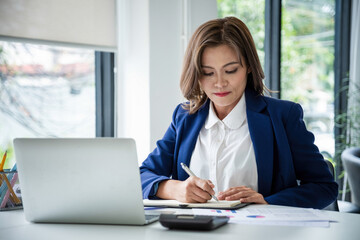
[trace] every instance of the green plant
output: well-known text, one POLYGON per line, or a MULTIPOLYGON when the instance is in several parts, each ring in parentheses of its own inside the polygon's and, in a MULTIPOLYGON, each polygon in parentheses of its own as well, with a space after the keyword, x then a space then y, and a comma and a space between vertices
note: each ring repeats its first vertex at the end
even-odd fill
POLYGON ((335 117, 335 123, 337 127, 343 130, 339 136, 337 140, 338 143, 337 148, 342 152, 346 148, 356 146, 360 146, 360 94, 359 96, 360 89, 360 85, 354 81, 350 81, 349 79, 343 79, 348 83, 345 87, 340 90, 340 93, 345 92, 346 97, 348 100, 348 106, 346 111, 339 114, 335 117))
MULTIPOLYGON (((341 94, 345 94, 347 101, 348 99, 347 108, 345 112, 341 112, 335 116, 335 126, 340 129, 340 133, 336 139, 335 153, 334 158, 337 169, 339 173, 337 177, 339 183, 342 183, 344 176, 345 172, 342 166, 341 157, 342 152, 347 148, 358 146, 356 147, 360 147, 360 94, 359 96, 360 88, 360 84, 353 81, 348 78, 343 79, 345 87, 340 90, 337 96, 339 98, 341 94)), ((348 187, 345 192, 349 192, 348 187)), ((342 191, 339 192, 342 193, 342 191)))

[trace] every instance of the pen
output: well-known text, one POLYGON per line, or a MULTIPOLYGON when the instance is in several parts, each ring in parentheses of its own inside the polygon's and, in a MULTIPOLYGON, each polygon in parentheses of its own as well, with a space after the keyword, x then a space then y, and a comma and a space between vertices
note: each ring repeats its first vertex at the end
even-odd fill
MULTIPOLYGON (((180 163, 182 168, 183 168, 186 173, 190 176, 192 176, 196 177, 196 175, 185 165, 187 164, 181 163, 180 163)), ((217 197, 215 195, 211 195, 214 200, 218 201, 217 197)))
MULTIPOLYGON (((6 150, 3 156, 2 160, 0 164, 0 179, 4 181, 5 181, 6 184, 8 188, 10 196, 15 200, 15 204, 20 204, 21 202, 19 198, 18 198, 13 190, 12 186, 8 179, 6 175, 3 171, 3 168, 6 160, 7 152, 6 150)), ((2 207, 3 203, 0 203, 1 204, 1 208, 5 207, 3 205, 2 207)), ((15 181, 13 183, 15 184, 16 179, 14 177, 15 181)))
POLYGON ((0 164, 0 171, 3 171, 3 169, 5 162, 7 154, 7 152, 6 150, 3 156, 2 160, 0 164))

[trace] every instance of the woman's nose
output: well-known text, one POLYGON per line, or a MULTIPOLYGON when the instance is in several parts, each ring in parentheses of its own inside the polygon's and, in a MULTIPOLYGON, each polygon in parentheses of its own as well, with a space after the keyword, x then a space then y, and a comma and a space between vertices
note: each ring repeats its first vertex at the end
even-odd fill
POLYGON ((225 77, 222 76, 222 74, 219 74, 216 79, 215 86, 216 87, 221 88, 226 87, 227 83, 227 80, 223 78, 225 77))

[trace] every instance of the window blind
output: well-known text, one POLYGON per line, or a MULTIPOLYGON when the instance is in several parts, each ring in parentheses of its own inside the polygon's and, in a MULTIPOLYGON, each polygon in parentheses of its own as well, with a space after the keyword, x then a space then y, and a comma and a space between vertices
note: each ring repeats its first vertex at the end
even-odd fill
POLYGON ((68 45, 87 46, 96 49, 114 51, 116 50, 116 13, 115 0, 20 0, 0 0, 0 37, 4 38, 19 39, 25 39, 34 42, 53 42, 68 45))

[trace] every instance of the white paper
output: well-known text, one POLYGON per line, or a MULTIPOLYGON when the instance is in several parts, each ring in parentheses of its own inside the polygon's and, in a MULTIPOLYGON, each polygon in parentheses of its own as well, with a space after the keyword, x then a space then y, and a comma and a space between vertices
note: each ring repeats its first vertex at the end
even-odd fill
POLYGON ((235 219, 230 219, 229 223, 240 224, 260 225, 283 226, 292 226, 311 227, 328 227, 330 226, 330 222, 328 221, 291 221, 287 222, 277 221, 247 221, 249 222, 242 220, 244 221, 238 221, 235 219))
POLYGON ((230 222, 234 223, 249 224, 276 225, 299 226, 328 227, 331 220, 325 211, 323 212, 319 210, 311 209, 303 209, 295 208, 297 209, 287 208, 266 208, 263 207, 259 208, 245 208, 238 210, 223 210, 201 209, 193 209, 193 214, 200 215, 228 216, 230 217, 230 222))

